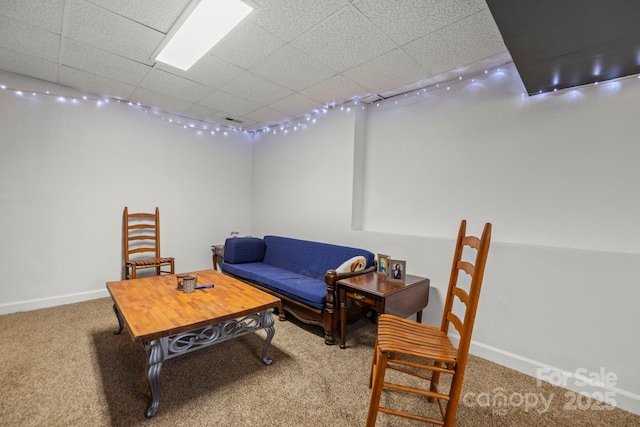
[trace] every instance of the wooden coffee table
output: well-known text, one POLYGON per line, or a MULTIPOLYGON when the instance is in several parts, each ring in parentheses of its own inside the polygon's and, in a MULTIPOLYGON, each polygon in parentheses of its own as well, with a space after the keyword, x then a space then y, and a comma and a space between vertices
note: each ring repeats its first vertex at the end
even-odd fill
POLYGON ((177 290, 177 280, 175 275, 165 275, 121 281, 107 282, 107 288, 114 302, 114 308, 119 325, 118 335, 126 325, 133 342, 144 344, 148 351, 147 378, 151 393, 151 403, 146 412, 147 418, 155 415, 159 406, 160 384, 160 373, 163 361, 175 357, 262 329, 266 330, 267 335, 262 352, 262 361, 268 365, 273 361, 267 357, 267 351, 275 332, 274 323, 271 313, 274 307, 280 307, 281 302, 278 298, 214 270, 206 270, 188 273, 198 277, 198 286, 214 283, 214 287, 194 290, 191 294, 177 290))
POLYGON ((374 309, 377 314, 388 313, 407 318, 416 312, 417 322, 422 322, 422 310, 427 306, 429 298, 430 280, 426 278, 407 274, 404 282, 395 282, 390 280, 383 274, 373 272, 342 279, 337 282, 337 286, 340 304, 341 330, 341 341, 340 348, 344 349, 346 341, 346 309, 347 299, 351 300, 356 304, 374 309))

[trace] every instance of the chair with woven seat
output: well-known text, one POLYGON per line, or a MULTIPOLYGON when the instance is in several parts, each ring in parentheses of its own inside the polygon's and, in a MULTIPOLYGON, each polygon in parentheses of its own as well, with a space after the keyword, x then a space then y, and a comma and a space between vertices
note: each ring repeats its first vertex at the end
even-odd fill
POLYGON ((160 257, 160 233, 159 210, 156 206, 155 213, 129 213, 125 206, 123 216, 123 276, 124 280, 137 278, 137 270, 142 269, 155 268, 156 275, 167 274, 174 274, 175 265, 173 257, 160 257))
MULTIPOLYGON (((491 236, 491 223, 485 224, 481 238, 466 235, 466 221, 462 220, 455 248, 452 268, 440 327, 425 325, 389 314, 382 314, 379 319, 369 386, 372 392, 366 427, 374 427, 379 412, 448 427, 454 425, 467 361, 470 344, 491 236), (393 392, 408 393, 431 402, 437 401, 441 417, 428 415, 423 408, 412 406, 412 411, 380 406, 383 389, 393 392), (438 388, 441 375, 450 375, 451 383, 447 390, 440 392, 438 388), (459 335, 457 349, 449 337, 451 324, 459 335), (388 382, 384 382, 387 369, 398 371, 388 382), (476 249, 474 262, 466 260, 471 252, 468 248, 476 249), (459 271, 468 273, 470 280, 460 276, 459 271)), ((385 405, 392 400, 385 399, 385 405)))

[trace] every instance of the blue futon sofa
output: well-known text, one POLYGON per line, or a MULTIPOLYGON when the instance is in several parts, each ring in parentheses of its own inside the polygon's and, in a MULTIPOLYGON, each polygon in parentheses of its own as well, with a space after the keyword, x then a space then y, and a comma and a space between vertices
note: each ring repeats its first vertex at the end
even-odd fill
MULTIPOLYGON (((226 240, 224 250, 224 260, 221 266, 222 271, 262 290, 277 296, 282 300, 284 310, 280 310, 280 320, 285 320, 285 311, 304 323, 323 326, 325 334, 325 343, 331 345, 336 344, 335 334, 339 321, 339 306, 336 289, 336 282, 343 278, 365 273, 375 271, 374 254, 362 249, 277 236, 266 236, 262 238, 249 237, 241 238, 230 238, 226 240), (348 266, 358 264, 358 271, 351 271, 348 266), (345 272, 336 272, 341 267, 340 271, 349 270, 345 272)), ((357 311, 359 307, 349 307, 353 311, 357 311)), ((350 313, 348 317, 353 318, 355 313, 350 313)))

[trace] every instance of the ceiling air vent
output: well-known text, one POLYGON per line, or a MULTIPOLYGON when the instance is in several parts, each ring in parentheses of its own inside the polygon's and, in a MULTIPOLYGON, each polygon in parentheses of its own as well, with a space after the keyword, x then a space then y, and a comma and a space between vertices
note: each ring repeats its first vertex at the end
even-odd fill
POLYGON ((230 117, 225 117, 224 120, 239 124, 242 124, 243 122, 244 121, 240 120, 230 117))

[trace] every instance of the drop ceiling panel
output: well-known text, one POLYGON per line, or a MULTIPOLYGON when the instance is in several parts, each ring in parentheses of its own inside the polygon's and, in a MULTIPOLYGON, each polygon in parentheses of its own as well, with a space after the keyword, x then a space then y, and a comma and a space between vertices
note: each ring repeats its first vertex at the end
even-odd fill
POLYGON ((347 4, 345 0, 258 0, 261 7, 253 12, 249 17, 253 22, 286 42, 290 42, 324 20, 347 4))
POLYGON ((256 75, 249 72, 245 72, 234 79, 220 89, 225 92, 236 96, 242 98, 256 102, 263 105, 267 105, 292 93, 292 91, 275 83, 268 81, 256 75))
POLYGON ((162 70, 170 73, 202 84, 214 89, 219 88, 243 72, 243 69, 219 58, 210 55, 206 55, 191 67, 187 72, 161 63, 156 63, 155 69, 162 70))
POLYGON ((347 6, 292 42, 293 46, 336 71, 341 72, 361 64, 391 50, 396 47, 395 43, 353 7, 347 6))
POLYGON ((343 75, 358 84, 372 92, 377 93, 381 92, 401 86, 407 82, 413 82, 420 79, 429 73, 410 56, 402 50, 397 48, 365 63, 344 72, 343 75))
POLYGON ((137 87, 130 97, 131 101, 145 105, 156 109, 173 113, 181 113, 189 109, 193 104, 193 103, 161 93, 155 92, 145 88, 137 87))
POLYGON ((0 16, 0 47, 52 62, 58 62, 58 58, 60 41, 60 36, 37 27, 29 25, 5 16, 0 16))
POLYGON ((447 71, 457 67, 461 64, 469 64, 505 51, 505 47, 502 38, 490 13, 487 9, 419 39, 404 46, 405 51, 413 57, 432 75, 447 71))
POLYGON ((71 38, 112 53, 150 65, 154 63, 150 58, 163 39, 164 34, 124 17, 82 0, 68 0, 71 2, 69 15, 67 36, 71 38))
POLYGON ((276 124, 283 121, 289 121, 294 119, 294 117, 285 115, 284 119, 282 118, 283 116, 282 112, 272 109, 268 107, 263 107, 250 113, 244 116, 256 122, 271 124, 276 124))
POLYGON ((23 75, 47 81, 53 82, 57 81, 58 68, 57 63, 55 63, 6 49, 0 47, 0 69, 14 73, 23 75))
POLYGON ((139 85, 142 88, 148 89, 155 92, 164 94, 178 99, 182 99, 195 104, 214 90, 201 84, 167 72, 154 68, 146 76, 139 85))
POLYGON ((336 76, 319 83, 302 91, 300 93, 325 105, 329 105, 342 103, 348 100, 362 97, 370 92, 341 75, 336 76))
POLYGON ((212 93, 198 103, 211 108, 228 113, 229 114, 235 116, 242 116, 261 107, 260 104, 240 98, 234 95, 218 90, 212 93))
POLYGON ((63 10, 64 0, 49 0, 45 1, 37 0, 3 0, 0 10, 2 15, 9 17, 27 24, 38 27, 55 34, 61 34, 63 15, 63 10))
POLYGON ((211 54, 228 62, 236 65, 244 69, 247 69, 259 62, 283 46, 285 42, 263 29, 251 23, 251 21, 244 21, 226 36, 211 50, 211 54))
POLYGON ((487 8, 485 0, 414 0, 392 1, 368 0, 354 0, 352 4, 398 44, 403 45, 456 22, 487 8))
POLYGON ((253 128, 260 127, 262 124, 256 122, 244 116, 232 116, 225 112, 219 112, 208 118, 219 125, 233 127, 233 128, 242 129, 253 128))
POLYGON ((151 69, 151 67, 140 63, 93 47, 71 39, 66 39, 61 59, 63 65, 99 75, 134 85, 138 85, 151 69))
POLYGON ((335 75, 335 72, 314 60, 312 58, 290 46, 285 46, 251 68, 251 72, 268 80, 275 82, 292 90, 298 91, 324 80, 335 75))
POLYGON ((319 102, 306 97, 300 94, 296 93, 279 100, 269 105, 272 108, 295 117, 299 117, 314 112, 314 110, 322 109, 325 106, 319 102))
POLYGON ((137 0, 133 1, 129 0, 87 0, 91 3, 105 9, 154 29, 166 34, 179 17, 190 2, 190 0, 137 0), (153 13, 148 12, 153 9, 153 13))
POLYGON ((79 70, 63 66, 59 70, 59 79, 61 84, 82 90, 99 96, 102 95, 128 100, 135 88, 135 86, 129 84, 79 70))
POLYGON ((204 120, 219 112, 211 108, 199 104, 195 104, 185 110, 184 114, 185 116, 201 120, 204 120))

